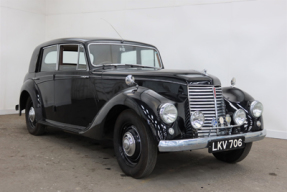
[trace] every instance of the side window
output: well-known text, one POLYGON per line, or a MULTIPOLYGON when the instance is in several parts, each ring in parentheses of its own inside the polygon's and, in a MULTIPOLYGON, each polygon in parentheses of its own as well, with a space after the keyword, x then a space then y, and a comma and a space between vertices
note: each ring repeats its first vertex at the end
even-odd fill
POLYGON ((78 45, 61 45, 60 48, 59 68, 60 71, 68 71, 75 70, 77 69, 78 57, 78 45))
POLYGON ((45 48, 44 47, 42 60, 41 67, 40 71, 43 72, 50 71, 54 71, 56 70, 57 56, 57 46, 53 46, 49 47, 45 48))
POLYGON ((76 45, 60 45, 60 51, 59 66, 59 70, 62 71, 68 71, 81 70, 85 70, 87 69, 87 65, 85 55, 84 49, 82 46, 76 45))

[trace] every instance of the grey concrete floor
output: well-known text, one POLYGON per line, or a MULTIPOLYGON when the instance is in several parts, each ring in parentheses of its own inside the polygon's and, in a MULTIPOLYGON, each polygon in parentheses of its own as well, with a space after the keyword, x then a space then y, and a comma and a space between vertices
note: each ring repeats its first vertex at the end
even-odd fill
POLYGON ((262 141, 255 142, 248 157, 238 164, 227 164, 217 160, 205 150, 192 151, 160 154, 154 171, 148 178, 137 180, 124 175, 118 165, 112 148, 105 145, 100 145, 86 138, 62 132, 49 129, 47 134, 43 136, 33 136, 27 133, 24 116, 10 115, 0 116, 0 192, 13 191, 20 191, 54 191, 58 192, 71 191, 106 191, 110 192, 115 191, 158 191, 241 191, 287 191, 287 140, 283 140, 267 138, 262 141))

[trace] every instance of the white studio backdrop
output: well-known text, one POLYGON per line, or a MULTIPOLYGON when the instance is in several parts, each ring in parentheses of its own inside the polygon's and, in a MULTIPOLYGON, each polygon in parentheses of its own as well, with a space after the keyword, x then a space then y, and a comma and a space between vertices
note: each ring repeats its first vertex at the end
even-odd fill
POLYGON ((264 124, 268 132, 267 136, 287 139, 287 127, 285 121, 287 117, 287 90, 287 0, 104 0, 5 0, 1 0, 1 33, 0 47, 1 51, 0 62, 0 114, 13 113, 14 106, 18 103, 19 92, 24 76, 27 71, 31 55, 34 47, 42 42, 57 38, 68 37, 103 37, 120 38, 106 20, 111 23, 125 39, 145 42, 157 46, 161 53, 165 68, 178 69, 191 69, 200 70, 207 69, 208 73, 215 75, 221 80, 223 86, 229 86, 232 77, 236 77, 237 81, 236 86, 251 94, 255 99, 261 101, 264 105, 264 124))

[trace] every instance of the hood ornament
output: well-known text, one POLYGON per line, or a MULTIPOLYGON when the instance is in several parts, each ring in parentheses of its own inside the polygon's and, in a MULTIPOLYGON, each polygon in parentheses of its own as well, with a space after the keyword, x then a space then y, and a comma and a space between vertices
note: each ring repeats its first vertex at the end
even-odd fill
POLYGON ((125 83, 129 86, 131 86, 136 85, 136 89, 132 91, 134 92, 133 93, 137 91, 138 89, 138 85, 135 81, 135 78, 131 75, 127 75, 125 79, 125 83))
POLYGON ((129 86, 131 86, 135 84, 135 81, 133 80, 135 80, 133 76, 131 75, 127 75, 125 79, 125 83, 129 86))
POLYGON ((203 70, 205 75, 207 75, 207 70, 205 69, 203 70))

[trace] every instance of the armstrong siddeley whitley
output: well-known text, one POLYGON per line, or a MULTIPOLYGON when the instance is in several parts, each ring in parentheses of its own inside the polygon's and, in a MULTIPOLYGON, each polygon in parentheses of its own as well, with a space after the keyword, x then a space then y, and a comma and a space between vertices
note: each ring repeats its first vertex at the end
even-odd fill
POLYGON ((46 126, 56 127, 65 131, 99 140, 113 138, 114 149, 119 165, 124 173, 135 178, 141 178, 150 174, 156 165, 158 152, 168 152, 200 149, 205 148, 219 160, 229 163, 241 161, 248 155, 253 142, 263 139, 266 134, 262 119, 263 105, 247 93, 234 86, 222 88, 219 79, 206 73, 192 70, 171 70, 165 69, 158 49, 152 45, 133 41, 103 38, 64 38, 50 41, 42 44, 35 48, 31 60, 28 72, 25 77, 21 90, 19 104, 15 106, 21 116, 21 110, 25 110, 27 130, 34 135, 44 134, 46 126))

